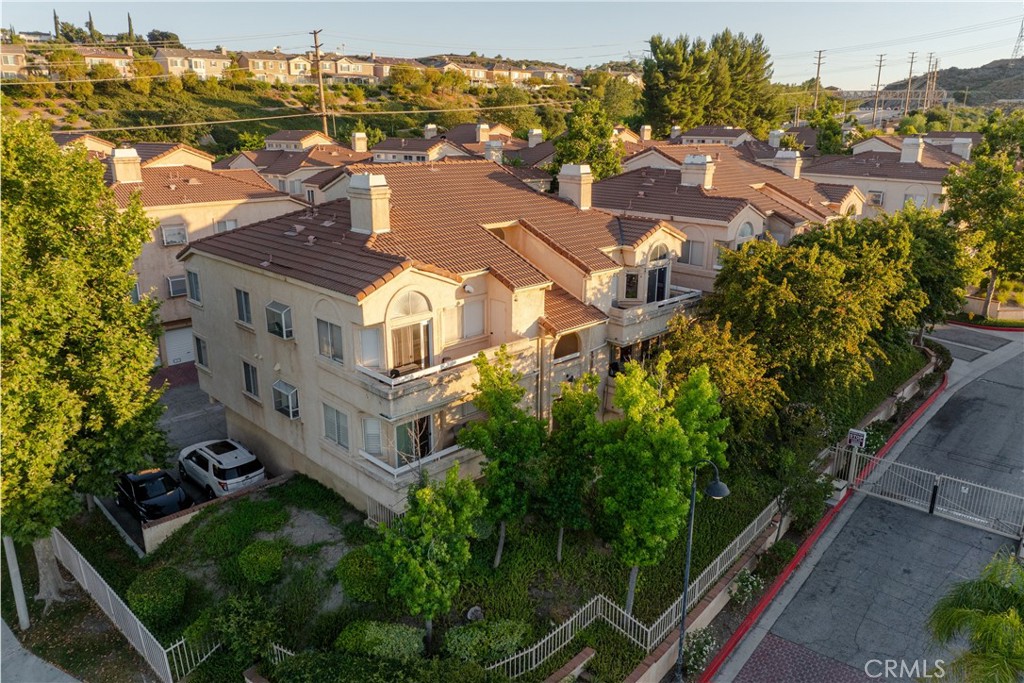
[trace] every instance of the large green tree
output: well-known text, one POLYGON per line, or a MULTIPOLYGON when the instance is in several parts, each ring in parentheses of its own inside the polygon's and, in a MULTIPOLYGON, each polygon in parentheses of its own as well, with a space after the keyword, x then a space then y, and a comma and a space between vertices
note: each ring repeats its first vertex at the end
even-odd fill
POLYGON ((470 560, 470 539, 475 536, 474 523, 484 509, 484 501, 474 483, 459 476, 459 468, 457 464, 448 471, 444 481, 431 481, 424 475, 418 483, 410 488, 407 509, 404 515, 389 526, 383 527, 379 548, 388 569, 390 595, 403 604, 409 614, 424 616, 428 642, 432 637, 433 619, 451 610, 452 600, 461 585, 461 577, 470 560))
POLYGON ((643 69, 645 117, 657 136, 665 136, 673 125, 679 125, 686 129, 704 122, 705 109, 712 96, 708 83, 708 67, 711 61, 706 43, 699 39, 692 41, 687 35, 669 39, 659 34, 651 37, 649 41, 651 56, 644 60, 643 69))
POLYGON ((999 152, 1005 152, 1009 158, 1017 160, 1024 159, 1024 110, 1019 109, 1006 115, 998 109, 991 113, 981 130, 983 136, 982 141, 974 152, 975 156, 990 156, 999 152))
POLYGON ((146 298, 135 304, 129 295, 135 282, 133 264, 154 227, 137 199, 121 212, 103 182, 103 164, 89 158, 84 147, 61 152, 43 122, 7 119, 3 120, 2 157, 3 268, 1 276, 4 307, 2 375, 2 532, 20 542, 34 542, 40 573, 40 599, 58 600, 62 582, 47 539, 51 530, 77 511, 80 494, 112 492, 115 472, 138 467, 147 456, 162 458, 166 450, 164 435, 155 426, 162 409, 149 382, 157 349, 156 302, 146 298))
POLYGON ((613 77, 604 85, 600 100, 608 118, 613 123, 627 123, 635 119, 637 115, 642 94, 642 90, 637 86, 630 83, 623 77, 613 77))
POLYGON ((595 179, 598 180, 621 173, 621 143, 612 139, 613 125, 608 119, 599 101, 592 99, 575 103, 570 114, 566 118, 567 131, 554 141, 555 151, 555 164, 559 169, 564 164, 589 164, 595 179))
POLYGON ((809 126, 816 131, 816 147, 821 154, 842 154, 848 151, 844 143, 842 121, 838 116, 842 111, 842 106, 838 101, 826 95, 822 95, 822 100, 818 107, 810 111, 807 116, 809 126))
POLYGON ((995 556, 976 578, 956 583, 934 606, 928 620, 928 626, 936 642, 943 645, 966 641, 966 646, 945 668, 946 677, 955 683, 971 683, 978 680, 993 683, 1016 683, 1024 678, 1024 567, 1010 552, 995 556))
POLYGON ((527 413, 519 406, 527 390, 519 383, 523 376, 512 368, 512 358, 503 344, 491 363, 482 351, 473 362, 480 376, 473 388, 478 392, 474 398, 474 405, 486 414, 486 419, 471 423, 458 434, 459 445, 480 451, 485 457, 483 472, 485 479, 484 489, 490 515, 499 525, 499 539, 493 565, 496 569, 500 565, 506 533, 506 523, 522 518, 527 512, 531 471, 543 452, 546 435, 546 422, 527 413))
POLYGON ((591 373, 572 383, 563 383, 559 397, 552 404, 553 429, 548 438, 545 456, 542 463, 540 493, 541 501, 547 517, 557 525, 559 530, 556 558, 561 563, 564 532, 566 526, 577 531, 587 528, 589 521, 585 505, 585 497, 595 478, 594 450, 597 436, 597 412, 600 402, 596 389, 599 383, 597 376, 591 373))
POLYGON ((503 84, 493 89, 481 98, 481 105, 487 107, 503 107, 499 109, 490 110, 485 114, 489 120, 510 126, 518 137, 525 138, 529 129, 537 127, 539 123, 539 118, 530 103, 530 94, 522 88, 509 84, 503 84))

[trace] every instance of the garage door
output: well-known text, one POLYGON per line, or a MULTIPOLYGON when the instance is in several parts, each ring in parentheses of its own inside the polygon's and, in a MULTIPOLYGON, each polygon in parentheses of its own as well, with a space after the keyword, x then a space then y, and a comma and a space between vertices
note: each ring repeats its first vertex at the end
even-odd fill
POLYGON ((173 365, 190 362, 194 361, 194 344, 192 332, 192 327, 170 330, 166 331, 164 336, 166 353, 164 361, 166 365, 173 365))

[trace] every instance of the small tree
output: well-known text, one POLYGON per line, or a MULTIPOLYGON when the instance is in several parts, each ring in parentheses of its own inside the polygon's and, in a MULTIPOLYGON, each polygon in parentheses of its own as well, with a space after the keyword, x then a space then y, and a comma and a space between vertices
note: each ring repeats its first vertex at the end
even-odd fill
POLYGON ((479 373, 479 380, 473 387, 479 392, 474 400, 475 405, 488 416, 482 421, 471 423, 458 434, 459 445, 480 451, 486 458, 483 470, 485 481, 485 492, 491 517, 499 523, 499 541, 493 565, 496 569, 500 564, 506 533, 506 522, 521 518, 526 513, 528 500, 528 472, 543 452, 546 430, 545 422, 528 414, 518 405, 525 395, 525 390, 519 383, 523 376, 513 370, 507 349, 503 344, 491 364, 482 351, 473 362, 479 373))
POLYGON ((390 570, 389 595, 402 602, 409 614, 424 616, 428 642, 432 639, 432 619, 451 610, 452 600, 460 585, 461 576, 470 560, 470 540, 474 535, 474 521, 483 510, 484 502, 473 482, 459 478, 458 464, 448 471, 445 482, 432 482, 424 475, 418 484, 410 488, 408 509, 402 517, 383 530, 380 548, 390 570))
POLYGON ((841 106, 837 101, 825 95, 822 104, 808 115, 808 122, 810 127, 817 131, 816 146, 821 154, 842 154, 847 151, 843 139, 842 121, 837 116, 841 111, 841 106))
POLYGON ((575 103, 570 114, 566 118, 567 131, 555 141, 555 163, 559 168, 564 164, 589 164, 596 180, 618 174, 621 170, 621 144, 612 139, 613 126, 609 121, 599 100, 592 99, 575 103))
POLYGON ((558 525, 557 561, 561 563, 564 532, 566 527, 577 530, 585 529, 589 522, 584 503, 585 496, 595 477, 594 451, 597 423, 596 414, 600 401, 595 389, 599 383, 598 377, 592 373, 584 376, 574 383, 562 383, 560 397, 552 404, 553 429, 548 439, 545 459, 541 468, 543 480, 541 494, 547 516, 558 525))

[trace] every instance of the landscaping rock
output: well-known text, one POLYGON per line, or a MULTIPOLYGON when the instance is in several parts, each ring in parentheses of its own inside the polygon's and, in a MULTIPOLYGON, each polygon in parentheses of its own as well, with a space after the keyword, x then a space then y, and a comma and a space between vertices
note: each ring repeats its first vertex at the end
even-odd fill
POLYGON ((468 621, 473 622, 480 621, 484 619, 484 614, 482 608, 479 606, 472 606, 468 611, 466 617, 468 621))

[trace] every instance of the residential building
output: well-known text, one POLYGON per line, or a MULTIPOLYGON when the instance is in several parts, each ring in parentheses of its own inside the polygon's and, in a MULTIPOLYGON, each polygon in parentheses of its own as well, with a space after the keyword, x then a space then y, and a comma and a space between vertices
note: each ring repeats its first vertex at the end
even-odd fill
POLYGON ((18 36, 26 42, 31 44, 36 43, 49 43, 54 41, 54 35, 48 32, 40 32, 30 31, 28 32, 19 32, 18 36))
POLYGON ((190 302, 198 348, 203 348, 200 387, 224 406, 229 435, 254 448, 272 471, 298 470, 334 488, 377 521, 387 521, 404 506, 407 487, 424 471, 437 478, 458 460, 465 477, 480 474, 480 455, 457 446, 457 431, 480 415, 472 402, 476 371, 471 361, 480 351, 490 356, 505 344, 528 392, 522 406, 546 418, 562 384, 592 370, 600 375, 602 397, 613 392, 616 362, 648 352, 672 316, 694 302, 693 294, 670 287, 671 272, 682 247, 682 234, 666 222, 610 214, 590 207, 592 177, 587 166, 566 166, 560 177, 561 199, 535 193, 491 161, 469 159, 426 164, 361 164, 345 169, 346 198, 189 244, 180 257, 194 287, 190 302))
POLYGON ((93 157, 102 159, 111 155, 115 147, 114 143, 105 140, 84 132, 66 131, 59 132, 55 131, 50 134, 59 147, 66 148, 72 145, 79 144, 83 145, 93 157))
POLYGON ((472 154, 460 146, 441 137, 437 137, 430 139, 389 137, 373 146, 371 150, 373 154, 373 162, 382 164, 389 163, 436 161, 449 157, 466 157, 472 154))
POLYGON ((219 51, 166 48, 162 47, 157 49, 154 59, 159 64, 165 73, 181 76, 187 73, 192 73, 204 80, 208 78, 223 78, 226 70, 231 67, 231 59, 224 47, 219 51))
POLYGON ((507 81, 515 85, 523 84, 533 76, 533 71, 529 68, 525 66, 519 66, 506 62, 497 62, 492 64, 488 68, 488 80, 496 83, 507 81))
POLYGON ((909 200, 922 207, 945 208, 945 192, 942 183, 950 168, 962 162, 962 157, 927 143, 918 136, 901 139, 898 150, 885 141, 870 139, 858 144, 860 152, 852 155, 825 155, 809 161, 802 169, 803 177, 816 182, 856 185, 865 197, 865 215, 871 216, 899 211, 909 200), (889 149, 889 151, 874 151, 874 148, 889 149))
POLYGON ((256 80, 273 83, 289 82, 289 58, 293 55, 287 55, 277 51, 257 51, 253 52, 240 52, 238 58, 239 67, 250 71, 256 80))
POLYGON ((0 78, 5 79, 24 79, 28 77, 29 71, 27 61, 27 52, 24 45, 16 45, 5 43, 0 44, 0 78))
POLYGON ((679 144, 721 144, 735 147, 744 142, 755 139, 746 129, 729 126, 701 125, 682 132, 674 140, 679 144))
MULTIPOLYGON (((374 75, 373 63, 367 59, 359 57, 334 54, 321 54, 321 70, 326 81, 360 83, 375 83, 377 80, 374 75)), ((307 54, 308 59, 315 61, 315 55, 307 54)))
POLYGON ((981 142, 982 137, 980 133, 939 132, 916 136, 878 135, 860 140, 852 145, 852 151, 854 155, 869 152, 885 152, 902 151, 904 140, 920 137, 924 144, 922 151, 924 155, 938 159, 949 159, 946 157, 930 153, 936 150, 953 154, 963 160, 970 160, 972 147, 981 142))
POLYGON ((305 55, 293 55, 288 57, 288 68, 289 82, 294 83, 311 83, 315 78, 315 73, 313 67, 314 60, 306 57, 305 55))
POLYGON ((854 186, 812 182, 800 174, 802 162, 798 152, 780 151, 775 169, 747 161, 738 150, 727 145, 672 145, 652 147, 625 160, 623 174, 600 181, 593 187, 593 204, 605 210, 666 221, 685 234, 686 238, 680 258, 673 271, 673 284, 688 288, 711 291, 720 266, 720 252, 737 248, 746 241, 770 237, 785 245, 796 235, 846 214, 859 215, 865 200, 854 186))
POLYGON ((77 46, 71 45, 70 49, 84 57, 87 68, 92 68, 98 65, 103 64, 114 67, 123 78, 130 78, 134 76, 132 56, 124 53, 102 48, 77 46))
POLYGON ((195 360, 195 347, 191 329, 191 307, 185 302, 188 294, 186 271, 175 255, 183 246, 208 236, 296 210, 305 205, 272 188, 253 171, 211 170, 213 157, 193 148, 178 143, 138 143, 134 147, 115 148, 106 159, 106 179, 119 206, 125 208, 134 196, 138 195, 148 216, 158 222, 151 241, 145 244, 135 266, 138 279, 133 296, 146 295, 160 300, 159 317, 164 329, 160 344, 160 360, 166 366, 195 360))
POLYGON ((458 71, 465 75, 471 85, 481 85, 490 84, 488 77, 488 69, 484 66, 476 64, 468 64, 447 60, 435 66, 441 72, 458 71))
POLYGON ((417 60, 405 58, 377 56, 374 52, 370 56, 370 61, 373 65, 373 76, 381 81, 389 76, 392 68, 399 67, 411 69, 421 72, 427 71, 427 65, 417 60))

